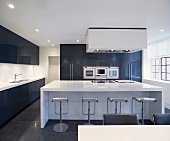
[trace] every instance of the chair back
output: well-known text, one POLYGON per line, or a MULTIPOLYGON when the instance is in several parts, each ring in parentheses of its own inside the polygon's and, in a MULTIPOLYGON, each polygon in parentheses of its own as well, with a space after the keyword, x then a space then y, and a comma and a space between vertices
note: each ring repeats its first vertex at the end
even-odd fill
POLYGON ((136 125, 140 124, 138 122, 137 115, 133 114, 104 114, 103 117, 103 125, 136 125))
POLYGON ((170 113, 167 113, 163 114, 153 114, 153 120, 155 125, 170 125, 170 113))

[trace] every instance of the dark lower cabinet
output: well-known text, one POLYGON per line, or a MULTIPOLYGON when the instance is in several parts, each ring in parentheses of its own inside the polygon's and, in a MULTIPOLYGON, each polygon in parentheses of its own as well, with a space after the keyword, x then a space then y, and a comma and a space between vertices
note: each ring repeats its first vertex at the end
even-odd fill
POLYGON ((28 106, 38 98, 40 97, 40 88, 44 86, 45 84, 45 79, 40 79, 42 80, 39 80, 26 84, 16 87, 3 91, 0 92, 0 127, 2 126, 16 115, 28 106))

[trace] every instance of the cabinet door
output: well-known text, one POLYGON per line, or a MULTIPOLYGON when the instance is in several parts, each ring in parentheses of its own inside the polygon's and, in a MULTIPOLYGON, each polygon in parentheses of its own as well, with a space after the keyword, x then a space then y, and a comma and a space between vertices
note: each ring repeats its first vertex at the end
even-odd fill
POLYGON ((60 66, 61 64, 60 69, 60 79, 63 80, 71 80, 72 72, 71 73, 72 69, 72 58, 70 57, 62 57, 61 60, 60 66))
POLYGON ((40 88, 44 86, 45 84, 45 79, 40 79, 42 80, 39 80, 35 82, 36 84, 36 91, 35 89, 36 94, 36 98, 40 97, 40 88))
POLYGON ((71 45, 72 50, 71 55, 72 53, 72 57, 82 57, 82 59, 86 51, 86 45, 77 44, 75 45, 71 45))
POLYGON ((117 61, 117 54, 115 53, 108 53, 107 55, 106 53, 107 65, 109 67, 118 66, 117 61))
POLYGON ((85 53, 84 58, 84 66, 96 66, 96 54, 94 53, 85 53))
POLYGON ((29 54, 31 57, 31 64, 34 65, 39 65, 39 47, 34 45, 31 45, 29 48, 29 54))
POLYGON ((106 53, 96 53, 96 66, 107 66, 107 62, 106 53))
POLYGON ((61 44, 60 47, 60 54, 61 58, 64 57, 72 57, 72 50, 73 46, 68 44, 61 44))
POLYGON ((28 84, 29 86, 29 101, 30 103, 34 101, 37 97, 36 90, 36 82, 32 82, 28 84))
POLYGON ((4 95, 5 93, 4 92, 0 92, 0 128, 4 122, 4 95))
POLYGON ((84 63, 83 62, 83 58, 79 57, 75 57, 71 60, 73 61, 72 64, 72 79, 75 80, 83 80, 83 69, 84 63))

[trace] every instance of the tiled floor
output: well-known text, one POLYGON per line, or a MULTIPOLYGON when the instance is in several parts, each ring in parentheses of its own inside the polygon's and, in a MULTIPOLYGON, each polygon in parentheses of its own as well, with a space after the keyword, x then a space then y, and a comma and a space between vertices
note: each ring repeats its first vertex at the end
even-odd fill
MULTIPOLYGON (((40 128, 40 107, 39 100, 38 100, 21 113, 11 121, 0 129, 0 141, 77 141, 78 139, 78 132, 77 134, 78 129, 78 125, 81 125, 85 123, 85 121, 63 121, 68 124, 69 128, 66 132, 62 133, 57 133, 52 130, 53 126, 59 121, 52 120, 48 121, 48 122, 45 128, 43 129, 40 128)), ((102 121, 92 121, 93 124, 98 125, 102 124, 102 121)), ((166 113, 170 113, 170 110, 166 109, 166 113)))
MULTIPOLYGON (((66 132, 62 133, 57 133, 52 130, 53 126, 60 121, 55 120, 51 120, 47 122, 46 128, 42 129, 40 127, 40 108, 39 99, 20 114, 7 124, 0 129, 0 141, 77 141, 78 139, 78 125, 81 125, 85 123, 85 121, 63 121, 68 124, 69 128, 66 132)), ((97 125, 103 124, 102 123, 102 121, 93 121, 91 122, 97 125)))

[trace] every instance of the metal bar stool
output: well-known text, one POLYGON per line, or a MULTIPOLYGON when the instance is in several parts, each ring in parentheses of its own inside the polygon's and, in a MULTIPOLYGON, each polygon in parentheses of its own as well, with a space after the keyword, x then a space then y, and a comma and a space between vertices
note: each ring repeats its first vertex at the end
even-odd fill
POLYGON ((53 97, 52 102, 55 102, 55 114, 60 115, 60 123, 56 124, 53 128, 54 131, 59 132, 63 132, 67 130, 68 129, 68 125, 64 123, 62 123, 62 115, 64 115, 68 114, 69 110, 69 107, 68 98, 54 98, 53 97), (67 102, 67 112, 66 113, 62 113, 62 102, 67 102), (60 104, 60 113, 57 113, 56 110, 56 103, 59 102, 60 104))
POLYGON ((110 113, 108 112, 108 108, 109 100, 111 102, 115 102, 115 114, 117 114, 117 105, 119 101, 120 104, 120 110, 119 115, 121 112, 121 104, 122 102, 126 102, 127 104, 128 100, 125 98, 112 98, 108 97, 107 100, 107 113, 110 113))
POLYGON ((88 115, 88 123, 86 123, 86 125, 90 125, 90 115, 94 115, 95 114, 96 102, 97 102, 99 101, 95 98, 82 98, 82 114, 84 115, 88 115), (88 114, 84 113, 83 110, 83 102, 87 102, 88 104, 88 114), (90 113, 90 103, 93 102, 94 104, 94 113, 90 113))
POLYGON ((133 101, 136 100, 137 102, 141 102, 142 104, 142 106, 141 113, 135 113, 137 114, 141 114, 141 120, 142 120, 141 124, 144 125, 144 119, 145 107, 146 102, 147 103, 154 102, 158 101, 154 98, 149 98, 143 97, 145 98, 139 98, 133 97, 132 100, 132 114, 133 112, 133 101))

